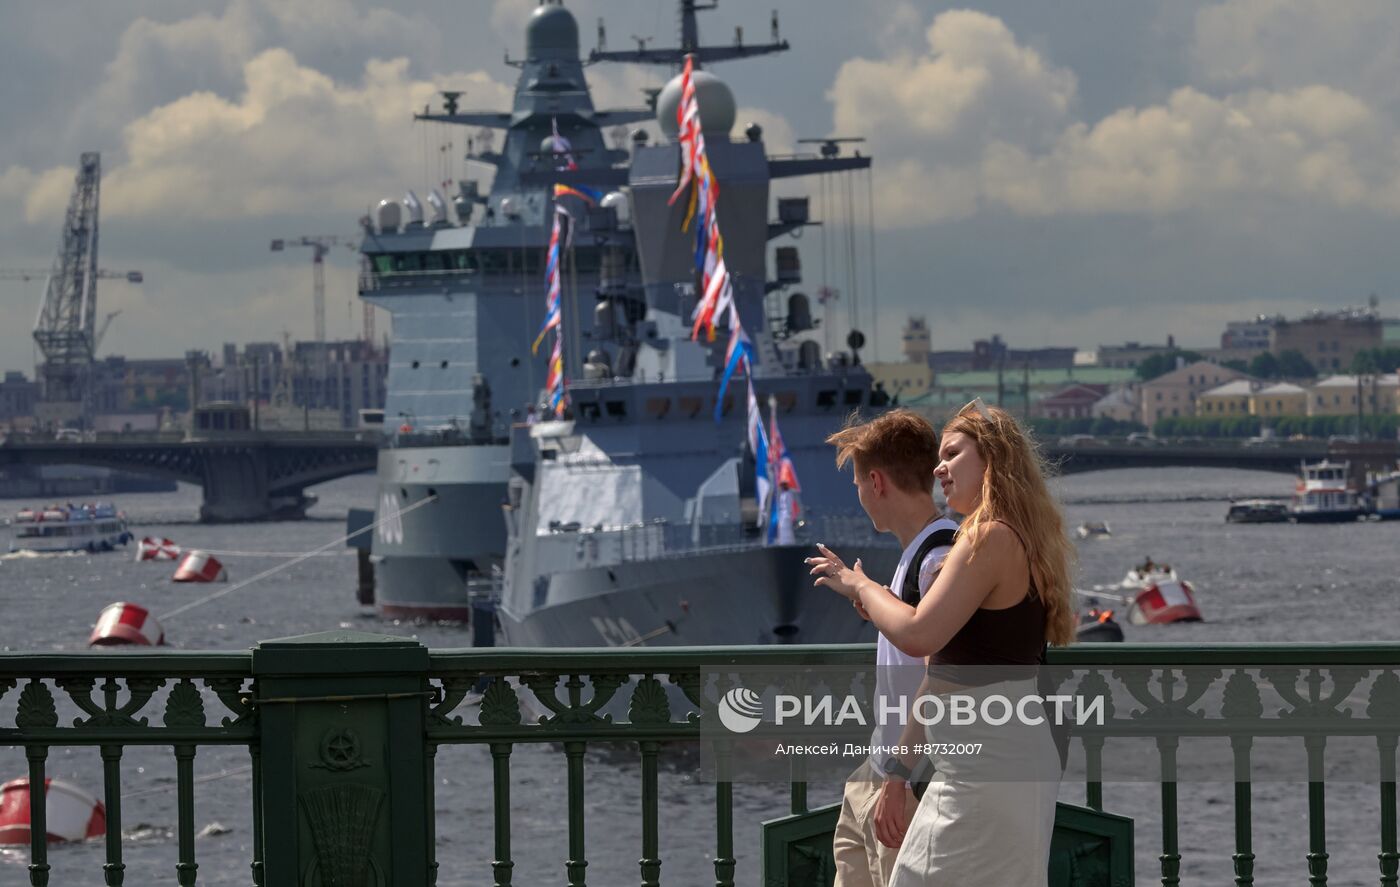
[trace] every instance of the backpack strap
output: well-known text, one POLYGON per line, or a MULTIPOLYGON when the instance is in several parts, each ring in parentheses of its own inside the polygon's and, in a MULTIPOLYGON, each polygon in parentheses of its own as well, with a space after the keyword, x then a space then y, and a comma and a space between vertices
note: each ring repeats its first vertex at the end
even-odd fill
POLYGON ((920 545, 906 570, 900 593, 901 601, 916 608, 922 596, 919 587, 919 575, 922 563, 934 548, 952 546, 957 530, 944 528, 928 535, 920 545))

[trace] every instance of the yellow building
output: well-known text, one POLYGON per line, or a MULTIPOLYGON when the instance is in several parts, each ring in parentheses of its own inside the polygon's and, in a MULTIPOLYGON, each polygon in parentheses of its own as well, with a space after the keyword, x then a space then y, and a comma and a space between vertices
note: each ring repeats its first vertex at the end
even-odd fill
POLYGON ((1395 413, 1397 409, 1397 390, 1400 384, 1396 374, 1362 376, 1359 385, 1356 375, 1336 375, 1321 380, 1307 389, 1307 415, 1314 416, 1357 415, 1359 401, 1361 411, 1369 415, 1395 413))
POLYGON ((1272 418, 1284 416, 1307 416, 1308 391, 1302 387, 1289 383, 1281 382, 1258 389, 1250 398, 1250 413, 1261 418, 1272 418))
POLYGON ((864 366, 871 376, 874 383, 882 386, 891 397, 898 396, 900 402, 904 403, 913 398, 928 394, 932 385, 933 373, 929 365, 906 361, 889 363, 866 363, 864 366))
POLYGON ((1201 392, 1196 398, 1196 415, 1200 417, 1216 418, 1225 417, 1231 418, 1251 415, 1250 403, 1258 384, 1251 379, 1241 378, 1201 392))
POLYGON ((1235 380, 1249 377, 1239 371, 1207 362, 1201 361, 1179 368, 1140 385, 1141 406, 1140 410, 1141 422, 1150 428, 1164 418, 1197 416, 1196 401, 1200 394, 1235 380))

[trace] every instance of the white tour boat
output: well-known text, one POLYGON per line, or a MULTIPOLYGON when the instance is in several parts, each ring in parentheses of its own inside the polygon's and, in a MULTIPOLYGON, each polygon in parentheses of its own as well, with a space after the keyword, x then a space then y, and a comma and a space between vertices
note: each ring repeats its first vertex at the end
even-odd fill
POLYGON ((1356 481, 1351 477, 1349 462, 1335 462, 1325 459, 1321 462, 1302 465, 1302 475, 1296 486, 1290 511, 1291 518, 1296 522, 1351 522, 1367 513, 1356 481))
POLYGON ((113 550, 118 546, 124 546, 133 538, 126 525, 125 516, 112 505, 104 503, 77 505, 71 504, 21 509, 11 521, 13 533, 9 548, 11 552, 22 551, 45 552, 80 551, 96 552, 113 550))

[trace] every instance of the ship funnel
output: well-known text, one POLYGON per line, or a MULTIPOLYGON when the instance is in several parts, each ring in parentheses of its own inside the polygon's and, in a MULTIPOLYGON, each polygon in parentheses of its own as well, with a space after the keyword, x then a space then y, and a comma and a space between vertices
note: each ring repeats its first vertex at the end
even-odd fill
POLYGON ((405 195, 402 202, 408 214, 408 224, 422 226, 424 219, 424 212, 422 204, 414 192, 410 189, 405 195))
POLYGON ((428 201, 433 210, 433 215, 432 224, 435 226, 446 225, 450 222, 447 205, 443 196, 437 188, 433 188, 428 195, 428 201))

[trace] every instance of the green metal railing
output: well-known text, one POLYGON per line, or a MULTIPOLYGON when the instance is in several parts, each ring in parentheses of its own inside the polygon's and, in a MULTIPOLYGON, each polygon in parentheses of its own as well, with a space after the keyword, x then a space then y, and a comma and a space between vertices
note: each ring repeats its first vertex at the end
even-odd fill
MULTIPOLYGON (((0 744, 25 748, 31 784, 42 785, 51 748, 93 746, 101 752, 107 818, 105 883, 120 886, 125 874, 121 840, 123 750, 133 746, 169 746, 176 760, 178 884, 196 884, 193 760, 201 746, 247 747, 251 759, 253 830, 251 883, 265 887, 304 883, 317 868, 322 883, 436 884, 434 762, 440 746, 475 745, 490 751, 494 820, 491 873, 495 885, 512 885, 512 753, 526 743, 561 747, 566 779, 567 856, 562 862, 568 885, 583 886, 588 872, 585 752, 598 743, 628 743, 640 754, 640 853, 637 876, 643 886, 661 884, 659 762, 664 744, 700 742, 703 711, 711 708, 701 676, 718 671, 781 667, 795 674, 817 667, 869 668, 872 646, 430 651, 415 642, 346 631, 263 643, 246 653, 0 654, 0 705, 14 711, 13 726, 0 727, 0 744)), ((1052 651, 1051 661, 1080 694, 1096 694, 1111 684, 1135 702, 1131 710, 1110 705, 1106 722, 1074 731, 1090 808, 1103 809, 1104 747, 1119 738, 1148 737, 1156 743, 1161 805, 1160 883, 1180 883, 1176 749, 1184 737, 1215 737, 1230 746, 1234 761, 1235 853, 1228 863, 1236 885, 1253 884, 1251 745, 1256 737, 1285 737, 1305 744, 1308 763, 1308 852, 1303 860, 1311 885, 1327 884, 1324 765, 1329 736, 1374 737, 1379 761, 1379 884, 1397 885, 1395 757, 1400 724, 1400 645, 1230 645, 1208 646, 1108 644, 1052 651)), ((732 784, 720 778, 714 787, 714 876, 717 887, 736 883, 735 827, 756 828, 756 823, 736 823, 732 784)), ((32 796, 30 885, 42 887, 49 881, 43 792, 32 796)), ((807 811, 807 784, 798 759, 790 788, 790 811, 807 811)), ((722 778, 727 764, 727 745, 717 742, 715 763, 722 778)))

